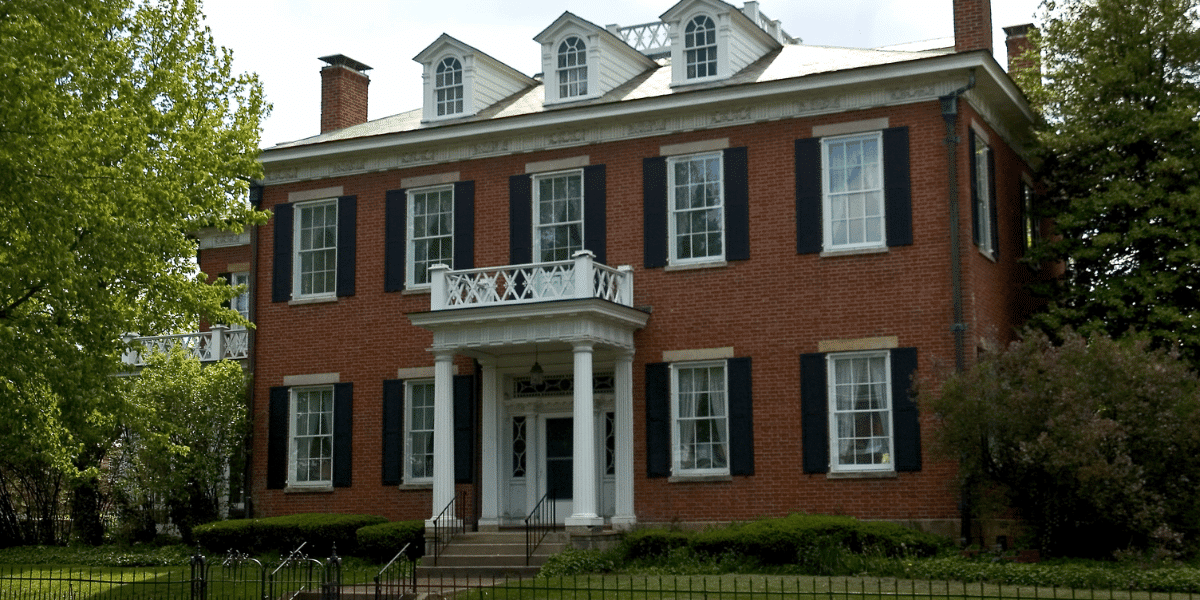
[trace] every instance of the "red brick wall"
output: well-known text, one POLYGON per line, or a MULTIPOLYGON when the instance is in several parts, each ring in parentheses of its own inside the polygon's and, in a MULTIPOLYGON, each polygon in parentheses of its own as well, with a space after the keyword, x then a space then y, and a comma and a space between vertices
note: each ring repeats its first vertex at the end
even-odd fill
POLYGON ((322 107, 321 120, 321 133, 339 129, 366 122, 368 117, 368 93, 369 79, 366 75, 344 66, 328 66, 321 70, 322 83, 321 94, 322 107))
MULTIPOLYGON (((269 187, 264 191, 264 208, 286 201, 289 192, 339 185, 358 198, 356 295, 325 304, 298 306, 270 302, 272 226, 260 227, 257 308, 258 318, 253 486, 258 515, 311 511, 368 512, 399 520, 430 517, 430 493, 381 485, 380 403, 383 379, 395 378, 396 368, 432 366, 431 333, 411 326, 405 313, 428 311, 428 294, 383 293, 384 194, 406 177, 455 171, 476 184, 475 265, 491 266, 508 264, 508 176, 524 172, 524 163, 588 154, 591 164, 607 165, 607 263, 634 266, 635 305, 653 307, 647 327, 635 334, 634 403, 635 506, 639 521, 701 521, 743 519, 801 511, 890 519, 956 519, 953 466, 930 453, 933 415, 922 413, 923 470, 887 479, 836 479, 801 473, 799 355, 818 351, 818 341, 896 335, 901 347, 918 347, 921 385, 932 385, 954 366, 951 304, 945 132, 937 102, 680 134, 269 187), (794 140, 811 136, 813 126, 888 116, 890 126, 909 126, 914 244, 875 254, 832 257, 795 254, 794 140), (678 483, 645 478, 644 365, 662 360, 662 351, 733 346, 736 355, 753 357, 755 475, 726 482, 678 483), (642 158, 659 155, 659 145, 720 138, 749 149, 751 258, 722 267, 670 272, 643 268, 642 158), (268 391, 287 375, 329 372, 355 384, 354 486, 322 494, 290 494, 265 488, 268 391)), ((970 303, 971 328, 1009 329, 1017 320, 1007 312, 1018 297, 1011 291, 1021 268, 1007 249, 1016 248, 1014 207, 1017 158, 991 133, 997 156, 997 193, 1001 201, 1001 261, 984 265, 970 246, 970 206, 965 144, 960 148, 959 181, 970 303)), ((460 356, 459 372, 471 373, 471 363, 460 356)))

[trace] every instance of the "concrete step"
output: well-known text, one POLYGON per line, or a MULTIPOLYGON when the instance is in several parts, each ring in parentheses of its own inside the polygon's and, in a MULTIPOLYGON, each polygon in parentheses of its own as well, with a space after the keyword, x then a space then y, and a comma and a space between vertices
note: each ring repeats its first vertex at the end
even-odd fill
POLYGON ((423 560, 417 574, 419 578, 452 579, 467 577, 526 577, 535 575, 549 557, 565 549, 570 539, 565 532, 552 532, 546 535, 532 556, 526 561, 526 539, 524 531, 500 531, 496 532, 473 532, 455 535, 452 542, 446 547, 436 561, 428 553, 423 560))

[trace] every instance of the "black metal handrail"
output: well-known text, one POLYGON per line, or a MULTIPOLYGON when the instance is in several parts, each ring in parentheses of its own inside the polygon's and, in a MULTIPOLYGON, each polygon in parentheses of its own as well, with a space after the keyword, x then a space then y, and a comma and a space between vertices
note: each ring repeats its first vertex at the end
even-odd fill
POLYGON ((525 520, 526 554, 526 566, 530 564, 532 555, 547 535, 556 528, 555 502, 551 501, 548 491, 537 503, 525 520))
MULTIPOLYGON (((407 564, 401 567, 402 571, 398 574, 407 579, 407 588, 412 594, 416 594, 416 588, 417 584, 416 575, 416 570, 411 557, 406 556, 412 543, 408 543, 374 576, 375 590, 375 598, 379 600, 384 597, 384 588, 388 586, 389 592, 386 597, 392 597, 391 588, 397 586, 384 584, 384 576, 396 561, 403 556, 406 558, 407 564)), ((399 576, 390 581, 400 580, 399 576)))
POLYGON ((434 543, 433 554, 434 564, 436 564, 443 550, 450 544, 454 533, 466 533, 466 520, 459 515, 460 508, 457 497, 466 493, 461 493, 454 495, 434 520, 434 543))

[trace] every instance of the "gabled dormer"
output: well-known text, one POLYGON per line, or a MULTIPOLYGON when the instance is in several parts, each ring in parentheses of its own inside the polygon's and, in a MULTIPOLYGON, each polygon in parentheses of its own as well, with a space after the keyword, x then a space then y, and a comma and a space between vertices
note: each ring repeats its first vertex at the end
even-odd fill
POLYGON ((786 37, 774 22, 765 19, 757 10, 757 2, 748 2, 742 11, 720 0, 682 0, 661 16, 662 21, 669 24, 673 86, 722 80, 728 78, 768 53, 781 47, 786 37), (760 23, 774 27, 779 34, 768 33, 760 23))
POLYGON ((569 12, 564 12, 555 22, 533 38, 542 45, 542 63, 545 86, 545 105, 597 98, 649 69, 655 68, 657 64, 608 31, 569 12))
POLYGON ((423 65, 423 122, 431 122, 473 116, 495 103, 517 92, 537 84, 535 80, 480 51, 446 34, 442 35, 413 59, 423 65))

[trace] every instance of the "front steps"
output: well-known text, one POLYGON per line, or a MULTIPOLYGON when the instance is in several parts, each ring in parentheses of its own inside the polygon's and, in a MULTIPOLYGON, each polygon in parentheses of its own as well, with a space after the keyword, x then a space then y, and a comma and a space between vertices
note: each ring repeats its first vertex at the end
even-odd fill
POLYGON ((525 532, 521 531, 473 532, 457 534, 435 562, 432 553, 426 554, 417 570, 417 579, 436 580, 441 579, 533 577, 550 556, 567 548, 569 540, 565 531, 550 532, 538 547, 526 566, 525 549, 526 545, 525 532))

